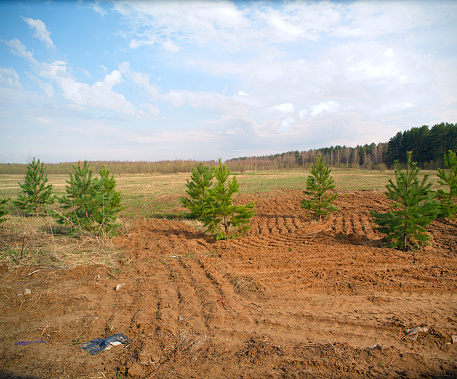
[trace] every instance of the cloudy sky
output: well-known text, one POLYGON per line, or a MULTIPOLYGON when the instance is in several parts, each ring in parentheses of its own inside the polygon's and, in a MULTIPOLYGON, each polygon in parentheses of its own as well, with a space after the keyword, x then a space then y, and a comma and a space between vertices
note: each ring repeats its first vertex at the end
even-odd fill
POLYGON ((0 1, 0 162, 25 163, 34 156, 45 162, 61 162, 80 160, 118 160, 211 159, 258 155, 339 145, 354 146, 358 144, 385 142, 397 132, 416 126, 457 121, 457 1, 274 1, 159 2, 122 1, 0 1))

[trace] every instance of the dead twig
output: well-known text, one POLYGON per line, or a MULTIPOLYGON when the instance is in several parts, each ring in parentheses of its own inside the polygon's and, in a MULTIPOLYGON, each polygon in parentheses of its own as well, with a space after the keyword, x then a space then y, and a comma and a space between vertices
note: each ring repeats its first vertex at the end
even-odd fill
POLYGON ((25 220, 33 234, 37 235, 35 234, 37 234, 35 230, 32 227, 26 217, 25 220))
POLYGON ((338 354, 342 354, 341 353, 332 343, 329 339, 328 337, 327 339, 329 343, 334 349, 338 354))

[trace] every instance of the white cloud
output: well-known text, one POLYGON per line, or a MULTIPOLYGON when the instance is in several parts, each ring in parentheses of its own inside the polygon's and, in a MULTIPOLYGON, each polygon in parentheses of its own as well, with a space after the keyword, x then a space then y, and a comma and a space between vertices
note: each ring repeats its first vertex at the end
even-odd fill
POLYGON ((341 18, 340 10, 338 5, 328 2, 311 3, 291 2, 274 8, 266 7, 260 7, 254 12, 253 16, 255 23, 260 26, 258 30, 259 34, 263 38, 268 37, 274 42, 287 42, 291 43, 303 40, 317 41, 321 38, 323 33, 326 33, 339 23, 341 18))
POLYGON ((166 41, 162 43, 162 48, 167 52, 173 52, 175 53, 180 51, 180 47, 176 45, 176 44, 171 41, 166 41))
POLYGON ((192 107, 196 108, 204 106, 211 109, 219 107, 228 102, 229 100, 225 95, 217 93, 212 92, 198 91, 197 92, 185 90, 170 90, 165 94, 161 96, 162 100, 170 103, 175 106, 180 107, 184 105, 184 104, 188 104, 192 107))
POLYGON ((150 95, 151 99, 155 100, 158 96, 159 92, 159 86, 150 83, 150 78, 148 74, 136 71, 130 70, 130 62, 123 62, 119 67, 120 72, 125 75, 128 79, 132 80, 135 84, 142 88, 146 90, 146 92, 150 95))
POLYGON ((31 63, 36 64, 37 62, 33 56, 33 55, 34 54, 27 50, 27 48, 23 45, 21 41, 15 38, 9 41, 1 41, 5 43, 11 48, 12 53, 21 57, 25 59, 31 63))
POLYGON ((329 113, 333 113, 338 111, 340 108, 340 104, 334 101, 327 101, 329 102, 324 102, 311 106, 310 111, 311 116, 315 117, 325 112, 329 113))
POLYGON ((39 75, 53 80, 59 85, 63 92, 65 98, 79 105, 95 107, 114 110, 121 113, 135 115, 135 109, 132 103, 126 100, 123 95, 113 91, 113 87, 122 81, 122 75, 120 71, 115 70, 105 76, 105 78, 90 85, 86 83, 76 81, 67 71, 67 64, 63 61, 55 61, 50 64, 43 64, 39 75))
POLYGON ((149 114, 155 117, 159 116, 160 112, 159 108, 158 108, 152 104, 145 104, 144 107, 145 108, 148 110, 149 114))
POLYGON ((149 46, 154 44, 154 41, 152 40, 140 40, 140 41, 133 38, 130 42, 129 46, 133 49, 137 49, 144 46, 149 46))
POLYGON ((48 98, 52 98, 54 95, 54 89, 51 84, 43 82, 42 82, 40 86, 48 98))
MULTIPOLYGON (((420 25, 427 25, 432 21, 427 21, 429 15, 417 4, 410 2, 390 2, 387 7, 374 2, 361 1, 350 4, 339 4, 328 1, 318 2, 288 2, 282 3, 260 2, 238 7, 233 3, 228 1, 212 2, 149 2, 125 1, 114 4, 114 9, 129 21, 133 34, 140 34, 148 40, 164 44, 172 43, 176 46, 183 44, 202 46, 211 42, 213 46, 219 46, 227 51, 233 51, 245 48, 253 48, 258 51, 272 47, 270 43, 297 43, 301 41, 318 41, 329 35, 338 38, 348 38, 368 40, 381 36, 389 36, 408 31, 420 25)), ((147 43, 132 40, 131 47, 135 48, 147 43)))
POLYGON ((389 58, 393 58, 394 56, 394 51, 390 48, 389 48, 385 50, 384 55, 389 58))
POLYGON ((278 111, 281 113, 286 113, 286 114, 294 112, 294 107, 292 103, 285 103, 275 106, 272 107, 273 109, 278 111))
MULTIPOLYGON (((143 38, 147 36, 146 40, 160 42, 164 49, 171 48, 176 49, 178 39, 183 42, 193 41, 199 45, 205 44, 209 41, 218 41, 225 44, 234 43, 239 32, 243 31, 243 27, 247 22, 243 11, 239 10, 236 5, 229 2, 171 2, 167 3, 159 2, 147 2, 127 1, 114 4, 114 9, 129 20, 133 31, 141 30, 143 38)), ((136 40, 131 45, 132 49, 140 45, 136 40)))
POLYGON ((234 94, 231 98, 232 101, 236 103, 242 104, 252 108, 258 108, 262 106, 261 101, 260 103, 259 99, 255 98, 252 96, 241 90, 236 94, 234 94))
POLYGON ((89 71, 85 68, 81 69, 82 72, 86 77, 91 78, 91 75, 89 71))
POLYGON ((5 84, 12 87, 16 87, 18 88, 22 87, 19 80, 19 76, 16 71, 12 68, 6 68, 0 67, 0 84, 5 84))
MULTIPOLYGON (((123 94, 118 93, 113 90, 113 87, 121 82, 122 76, 121 71, 115 70, 105 76, 105 78, 90 85, 86 83, 76 81, 67 70, 67 63, 64 61, 56 60, 51 63, 39 62, 35 59, 32 53, 17 39, 13 39, 9 41, 1 41, 9 45, 13 53, 23 58, 32 64, 32 68, 40 77, 56 82, 63 92, 65 98, 79 105, 90 106, 96 108, 110 109, 122 113, 134 115, 136 110, 133 104, 126 100, 123 94)), ((38 80, 37 83, 42 89, 48 97, 52 97, 54 93, 53 85, 38 80)))
POLYGON ((334 25, 331 35, 341 38, 356 38, 364 40, 371 40, 378 37, 394 35, 398 35, 419 25, 429 24, 430 16, 420 7, 419 3, 411 2, 389 2, 387 7, 381 4, 383 3, 363 1, 359 1, 348 5, 342 13, 344 16, 342 24, 334 25))
POLYGON ((44 22, 39 19, 26 18, 22 17, 22 18, 29 26, 31 28, 34 30, 34 36, 43 42, 49 47, 54 48, 54 46, 53 42, 50 37, 51 33, 48 31, 44 22))
POLYGON ((54 90, 53 86, 49 83, 42 81, 41 79, 29 72, 27 75, 30 79, 33 82, 39 87, 40 87, 45 94, 48 98, 52 98, 54 95, 54 90))
POLYGON ((305 121, 307 118, 308 113, 306 109, 301 109, 303 110, 299 110, 299 117, 301 121, 305 121))
POLYGON ((114 4, 115 9, 129 22, 133 37, 154 41, 163 48, 165 43, 172 43, 180 48, 178 52, 184 58, 190 49, 194 53, 189 60, 204 72, 217 76, 231 75, 247 89, 227 98, 216 91, 207 95, 204 91, 172 89, 164 94, 162 99, 178 106, 187 103, 195 107, 206 106, 218 110, 219 125, 229 118, 228 110, 232 109, 259 124, 274 120, 276 126, 293 125, 312 117, 356 109, 363 118, 384 117, 390 112, 411 112, 429 101, 427 92, 421 89, 433 86, 434 73, 431 69, 430 58, 400 43, 405 33, 409 33, 413 42, 416 28, 441 22, 442 18, 430 14, 421 4, 405 2, 389 3, 385 6, 371 2, 340 3, 318 2, 253 3, 248 6, 227 2, 207 3, 146 3, 133 1, 114 4), (294 109, 286 120, 287 112, 281 111, 281 104, 293 104, 294 109), (242 52, 242 56, 229 54, 237 51, 242 52), (331 44, 327 39, 330 35, 333 39, 331 44), (407 102, 415 105, 405 108, 407 102))
POLYGON ((90 6, 92 9, 103 17, 108 13, 100 6, 98 1, 97 1, 94 3, 90 4, 90 6))

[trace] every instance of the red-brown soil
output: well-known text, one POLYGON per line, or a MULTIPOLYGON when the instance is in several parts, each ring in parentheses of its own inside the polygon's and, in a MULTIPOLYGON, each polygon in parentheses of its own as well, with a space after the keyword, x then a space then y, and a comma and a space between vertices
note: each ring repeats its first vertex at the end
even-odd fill
POLYGON ((311 220, 300 207, 302 191, 289 191, 243 196, 244 201, 257 200, 257 214, 249 234, 241 239, 216 242, 182 221, 151 219, 138 221, 127 235, 117 237, 116 244, 127 252, 121 270, 114 271, 104 266, 80 266, 70 270, 23 267, 3 269, 0 279, 1 308, 0 313, 0 377, 41 378, 317 378, 335 377, 376 378, 457 377, 457 343, 452 344, 452 336, 457 334, 457 222, 435 221, 429 228, 433 245, 420 250, 407 252, 382 247, 382 236, 375 232, 369 209, 388 210, 389 203, 383 194, 369 191, 340 194, 337 204, 341 210, 321 222, 311 220), (132 342, 92 356, 80 348, 80 343, 121 332, 128 336, 132 342), (404 330, 418 326, 427 327, 414 341, 404 330), (15 342, 42 338, 46 343, 17 346, 15 342), (32 291, 30 295, 21 295, 26 287, 32 291), (116 291, 117 284, 125 284, 116 291))

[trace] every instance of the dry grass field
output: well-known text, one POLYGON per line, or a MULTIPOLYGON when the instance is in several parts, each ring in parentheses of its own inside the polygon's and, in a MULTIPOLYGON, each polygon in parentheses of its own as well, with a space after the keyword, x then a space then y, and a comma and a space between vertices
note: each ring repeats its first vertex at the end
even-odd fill
MULTIPOLYGON (((404 252, 384 247, 382 236, 375 229, 368 210, 387 211, 390 205, 382 192, 393 172, 333 170, 339 196, 337 203, 340 210, 318 223, 299 207, 308 174, 301 171, 247 173, 237 176, 242 188, 236 200, 242 203, 255 200, 257 213, 246 236, 237 240, 217 241, 205 235, 197 222, 184 219, 178 196, 184 196, 187 174, 161 175, 122 175, 116 178, 125 206, 121 218, 124 224, 116 237, 102 239, 87 235, 71 237, 50 218, 28 218, 13 214, 0 229, 0 378, 328 378, 381 378, 455 378, 457 372, 457 313, 457 222, 438 219, 427 229, 432 236, 431 245, 416 251, 404 252), (113 347, 94 356, 81 349, 81 343, 122 332, 131 339, 128 344, 113 347), (18 344, 25 341, 41 341, 45 343, 18 344)), ((0 198, 17 195, 21 176, 0 176, 0 198)), ((63 193, 66 176, 49 176, 57 192, 63 193)))

